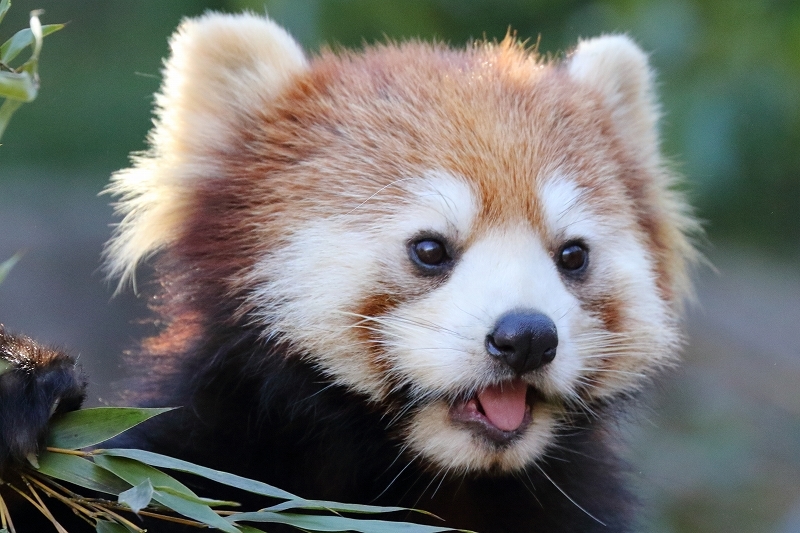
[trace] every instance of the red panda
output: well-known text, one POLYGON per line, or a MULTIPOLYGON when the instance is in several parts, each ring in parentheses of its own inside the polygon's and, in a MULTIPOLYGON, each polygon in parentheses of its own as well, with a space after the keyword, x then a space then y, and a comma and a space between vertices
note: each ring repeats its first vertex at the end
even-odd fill
POLYGON ((134 281, 137 264, 150 260, 157 282, 153 303, 162 332, 144 342, 139 360, 146 374, 139 396, 144 404, 185 406, 142 426, 127 443, 269 482, 308 498, 413 506, 432 511, 449 526, 484 532, 630 531, 635 522, 610 420, 653 374, 674 362, 681 343, 681 302, 690 289, 687 267, 695 255, 690 236, 696 225, 660 153, 653 76, 645 54, 626 36, 614 35, 583 41, 563 60, 546 60, 510 36, 499 43, 479 42, 462 49, 418 42, 369 46, 358 52, 323 52, 309 59, 294 40, 274 22, 258 16, 209 14, 183 23, 172 38, 147 152, 134 155, 132 168, 116 173, 111 184, 121 221, 106 251, 108 270, 124 284, 134 281))

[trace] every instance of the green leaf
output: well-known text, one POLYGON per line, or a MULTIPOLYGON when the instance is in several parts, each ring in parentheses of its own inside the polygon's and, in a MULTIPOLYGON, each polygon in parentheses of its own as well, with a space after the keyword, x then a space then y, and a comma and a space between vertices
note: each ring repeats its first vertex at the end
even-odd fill
MULTIPOLYGON (((120 477, 132 485, 137 485, 149 479, 153 486, 166 486, 182 494, 197 498, 195 494, 187 487, 172 477, 152 467, 135 460, 98 454, 94 458, 96 464, 120 477)), ((237 529, 214 512, 209 506, 158 490, 154 490, 153 499, 163 505, 186 517, 203 523, 211 527, 223 530, 227 533, 239 533, 237 529)))
POLYGON ((196 465, 192 463, 147 451, 131 449, 107 449, 98 451, 98 456, 103 455, 133 459, 158 468, 165 468, 195 475, 249 492, 265 496, 282 499, 299 500, 302 499, 288 492, 258 481, 196 465))
MULTIPOLYGON (((3 19, 7 12, 10 8, 10 4, 11 6, 10 0, 0 0, 0 21, 1 23, 3 19)), ((0 530, 0 533, 1 533, 6 530, 0 530)))
POLYGON ((30 73, 24 72, 19 73, 15 72, 0 71, 0 96, 25 103, 34 100, 38 93, 38 82, 30 73))
POLYGON ((12 269, 21 258, 23 254, 20 252, 18 252, 10 258, 0 264, 0 283, 4 282, 3 281, 12 269))
POLYGON ((436 533, 452 531, 463 531, 445 527, 423 525, 404 522, 394 522, 390 521, 357 519, 338 516, 306 515, 283 513, 261 512, 249 512, 234 514, 225 519, 233 522, 262 522, 288 524, 301 529, 318 532, 346 532, 350 531, 365 533, 436 533))
POLYGON ((6 99, 2 106, 0 106, 0 138, 1 138, 14 112, 21 106, 23 102, 19 100, 10 99, 6 99))
POLYGON ((149 505, 154 493, 154 489, 149 478, 145 480, 133 487, 119 494, 118 501, 121 504, 126 504, 136 515, 143 508, 149 505))
POLYGON ((130 408, 100 407, 69 412, 55 419, 51 425, 46 446, 67 449, 77 449, 92 446, 105 441, 129 429, 150 418, 171 410, 172 408, 155 409, 151 408, 130 408))
POLYGON ((131 486, 123 480, 88 460, 78 456, 44 451, 39 456, 39 465, 38 472, 53 478, 69 482, 87 489, 116 496, 122 492, 128 490, 131 486))
POLYGON ((93 457, 96 465, 112 472, 132 485, 135 486, 148 479, 154 487, 167 487, 179 493, 192 496, 196 496, 193 491, 177 480, 157 469, 141 463, 137 461, 124 458, 97 455, 93 457))
POLYGON ((228 533, 239 533, 238 529, 218 515, 208 506, 189 501, 183 497, 158 491, 154 491, 154 499, 164 506, 186 517, 205 524, 212 528, 219 529, 228 533))
MULTIPOLYGON (((34 45, 35 41, 35 37, 33 32, 30 28, 26 28, 17 32, 16 34, 0 46, 0 62, 7 65, 16 58, 19 53, 27 47, 34 45)), ((49 35, 63 28, 65 24, 51 24, 42 26, 42 37, 49 35)))
MULTIPOLYGON (((265 533, 265 532, 259 529, 246 525, 238 525, 239 530, 243 533, 265 533)), ((1 530, 0 533, 2 533, 1 530)))
MULTIPOLYGON (((296 499, 283 502, 262 510, 266 511, 279 512, 292 509, 317 510, 325 510, 338 513, 345 512, 354 513, 375 514, 396 512, 403 511, 409 511, 409 509, 401 507, 385 507, 357 504, 348 504, 329 501, 296 499)), ((423 511, 416 511, 418 512, 434 516, 429 513, 423 511)))
POLYGON ((0 375, 1 375, 10 370, 13 369, 13 365, 4 360, 0 359, 0 375))
POLYGON ((121 524, 98 520, 96 527, 96 533, 130 533, 129 529, 121 524))
POLYGON ((155 490, 165 493, 174 495, 193 502, 198 503, 212 507, 220 507, 224 506, 231 507, 239 507, 240 505, 238 502, 232 501, 217 500, 195 496, 181 492, 169 487, 161 486, 156 486, 155 490))

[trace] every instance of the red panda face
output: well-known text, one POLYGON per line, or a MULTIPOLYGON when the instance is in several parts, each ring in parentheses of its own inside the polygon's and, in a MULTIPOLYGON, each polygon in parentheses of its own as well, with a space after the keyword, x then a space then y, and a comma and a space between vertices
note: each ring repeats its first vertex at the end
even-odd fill
POLYGON ((308 65, 283 32, 262 19, 211 16, 188 24, 174 39, 151 154, 115 179, 127 217, 110 251, 112 270, 128 274, 140 258, 161 248, 169 249, 239 307, 267 337, 289 347, 287 357, 301 357, 384 413, 387 428, 407 454, 436 468, 462 472, 518 470, 538 460, 561 431, 569 431, 571 416, 637 389, 648 375, 672 361, 678 344, 677 309, 686 287, 685 264, 692 251, 684 235, 691 225, 659 158, 650 75, 644 55, 625 37, 610 37, 585 42, 563 63, 546 63, 511 40, 458 51, 418 43, 371 48, 358 55, 324 53, 308 65), (244 23, 260 26, 258 35, 238 37, 244 23), (140 228, 163 227, 154 235, 140 228))

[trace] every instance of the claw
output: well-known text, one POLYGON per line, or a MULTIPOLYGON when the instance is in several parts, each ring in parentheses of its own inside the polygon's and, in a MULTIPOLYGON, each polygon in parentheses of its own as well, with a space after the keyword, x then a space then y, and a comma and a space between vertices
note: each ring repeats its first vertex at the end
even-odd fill
POLYGON ((29 453, 28 453, 26 457, 28 461, 34 468, 38 469, 39 467, 38 459, 35 453, 31 452, 29 453))
POLYGON ((51 417, 54 415, 57 409, 60 404, 61 398, 57 397, 54 401, 51 407, 49 415, 51 417))

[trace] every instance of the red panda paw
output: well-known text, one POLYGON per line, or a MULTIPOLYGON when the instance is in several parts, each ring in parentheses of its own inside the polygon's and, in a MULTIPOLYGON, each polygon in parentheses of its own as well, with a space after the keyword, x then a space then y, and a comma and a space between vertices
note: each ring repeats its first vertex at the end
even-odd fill
POLYGON ((53 414, 74 410, 79 408, 85 398, 86 380, 74 360, 63 352, 39 345, 28 337, 11 335, 0 324, 0 473, 9 467, 23 463, 38 452, 45 436, 49 420, 53 414))

